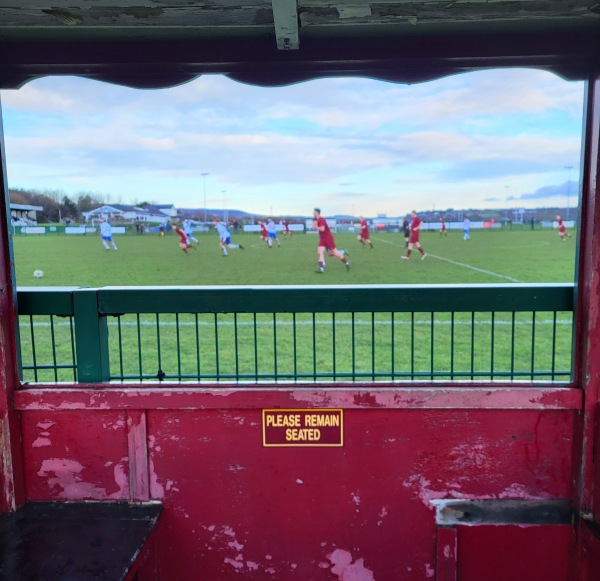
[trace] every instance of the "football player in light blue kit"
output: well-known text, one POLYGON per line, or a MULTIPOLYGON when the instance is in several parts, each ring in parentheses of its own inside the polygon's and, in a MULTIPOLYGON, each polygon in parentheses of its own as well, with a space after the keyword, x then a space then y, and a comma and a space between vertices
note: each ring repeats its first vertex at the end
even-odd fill
POLYGON ((464 240, 469 240, 470 238, 470 233, 469 235, 471 224, 470 220, 465 216, 463 224, 464 240))
POLYGON ((266 226, 268 237, 267 242, 270 249, 273 244, 273 240, 277 241, 277 246, 280 247, 280 242, 277 233, 277 227, 272 218, 268 218, 266 226))
POLYGON ((184 220, 183 223, 183 229, 189 243, 190 240, 196 243, 197 244, 198 243, 198 239, 193 236, 193 232, 191 224, 188 220, 184 220))
POLYGON ((101 234, 102 243, 107 250, 110 250, 109 243, 110 242, 115 250, 119 250, 118 249, 112 237, 112 227, 109 222, 103 219, 99 219, 99 223, 101 234))
POLYGON ((219 219, 215 219, 214 224, 220 239, 220 246, 223 252, 223 256, 228 256, 227 248, 232 249, 244 249, 242 245, 234 244, 231 243, 231 236, 226 226, 221 223, 219 219))

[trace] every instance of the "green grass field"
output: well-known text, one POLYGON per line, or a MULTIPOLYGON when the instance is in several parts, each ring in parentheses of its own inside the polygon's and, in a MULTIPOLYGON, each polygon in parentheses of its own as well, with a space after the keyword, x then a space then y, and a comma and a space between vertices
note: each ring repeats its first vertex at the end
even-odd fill
POLYGON ((232 250, 227 258, 222 258, 215 233, 199 236, 198 249, 185 256, 179 248, 177 235, 115 236, 119 251, 105 251, 98 236, 16 236, 13 241, 18 285, 29 286, 199 285, 244 285, 367 284, 408 284, 544 282, 570 282, 574 280, 575 242, 574 238, 561 242, 555 231, 546 230, 526 231, 474 231, 470 241, 463 241, 461 232, 452 232, 445 238, 440 238, 438 233, 422 233, 421 239, 428 256, 423 262, 415 251, 410 261, 400 260, 405 248, 401 234, 373 234, 375 249, 363 248, 352 234, 336 234, 337 246, 349 250, 352 267, 349 273, 336 258, 328 258, 325 275, 316 274, 316 235, 302 234, 281 242, 281 248, 268 249, 257 235, 240 234, 233 237, 233 241, 243 244, 246 250, 232 250), (37 280, 31 275, 36 268, 44 271, 45 277, 37 280))
MULTIPOLYGON (((328 313, 290 315, 240 314, 160 315, 160 325, 152 315, 129 315, 108 319, 111 376, 152 379, 160 367, 169 379, 255 378, 287 380, 297 378, 390 380, 394 374, 405 379, 487 379, 491 370, 499 373, 569 370, 571 351, 571 313, 558 313, 555 326, 552 313, 538 313, 534 325, 531 313, 497 313, 457 314, 453 320, 448 312, 408 314, 364 313, 332 315, 328 313)), ((116 236, 119 251, 104 250, 98 236, 77 237, 73 236, 15 237, 14 244, 18 286, 221 285, 383 284, 388 283, 423 284, 455 283, 572 282, 574 277, 575 239, 562 242, 553 231, 475 231, 467 243, 457 231, 442 239, 438 233, 423 233, 420 239, 429 256, 423 261, 416 251, 408 262, 401 259, 405 244, 400 234, 374 234, 375 250, 361 247, 352 234, 338 234, 335 241, 350 252, 352 267, 349 273, 336 258, 329 258, 325 274, 316 274, 316 235, 301 235, 281 242, 281 248, 268 249, 257 235, 237 235, 233 241, 242 243, 246 250, 233 250, 223 259, 216 234, 200 236, 198 250, 184 256, 175 236, 116 236), (32 278, 35 268, 45 271, 44 279, 32 278)), ((73 359, 69 321, 40 317, 21 317, 21 342, 24 365, 53 366, 55 362, 70 364, 73 359)), ((73 371, 44 369, 36 375, 29 369, 23 374, 26 381, 73 381, 73 371)), ((550 373, 536 379, 553 379, 550 373)))

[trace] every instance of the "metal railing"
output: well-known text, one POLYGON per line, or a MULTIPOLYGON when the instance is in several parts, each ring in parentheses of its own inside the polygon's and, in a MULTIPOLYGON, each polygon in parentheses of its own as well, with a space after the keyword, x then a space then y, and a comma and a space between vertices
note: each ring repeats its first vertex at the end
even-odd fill
POLYGON ((572 284, 516 285, 372 285, 352 287, 110 287, 94 289, 52 288, 21 288, 18 294, 23 381, 43 383, 70 382, 90 383, 164 381, 227 382, 270 382, 473 381, 538 381, 564 383, 571 381, 574 289, 572 284))
POLYGON ((18 290, 19 320, 19 338, 20 364, 23 381, 52 383, 63 382, 77 382, 77 365, 75 345, 75 327, 72 295, 76 288, 51 288, 18 290))

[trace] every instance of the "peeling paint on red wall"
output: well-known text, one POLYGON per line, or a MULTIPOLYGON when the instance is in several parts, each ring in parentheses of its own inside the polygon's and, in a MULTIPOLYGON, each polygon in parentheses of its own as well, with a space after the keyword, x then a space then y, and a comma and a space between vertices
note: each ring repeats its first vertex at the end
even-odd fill
MULTIPOLYGON (((161 500, 165 507, 158 533, 158 567, 162 576, 180 581, 198 581, 198 571, 213 581, 239 577, 307 581, 428 581, 436 572, 436 499, 537 498, 571 498, 571 450, 575 412, 568 410, 481 410, 365 408, 344 410, 345 442, 340 448, 263 448, 260 408, 246 409, 146 410, 148 486, 151 498, 161 500)), ((131 447, 139 448, 137 420, 125 421, 126 416, 142 418, 132 411, 98 410, 22 411, 24 444, 27 461, 27 490, 31 499, 129 498, 131 447), (40 438, 49 440, 49 445, 34 445, 40 438)))

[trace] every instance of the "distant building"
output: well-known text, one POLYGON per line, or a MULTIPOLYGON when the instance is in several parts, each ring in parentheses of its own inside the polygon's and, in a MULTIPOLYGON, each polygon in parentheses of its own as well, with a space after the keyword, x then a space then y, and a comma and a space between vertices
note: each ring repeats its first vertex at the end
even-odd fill
POLYGON ((150 204, 143 207, 154 215, 159 215, 164 214, 170 218, 174 218, 178 216, 178 211, 173 204, 164 204, 154 205, 150 204))
POLYGON ((33 226, 37 225, 37 212, 43 212, 43 207, 34 205, 10 203, 10 212, 13 225, 18 226, 33 226))
POLYGON ((513 212, 513 223, 516 224, 523 224, 524 220, 524 216, 526 211, 525 209, 514 209, 513 212))
POLYGON ((87 222, 96 220, 101 218, 126 222, 166 223, 171 219, 177 216, 177 211, 174 205, 170 204, 166 205, 149 205, 142 207, 130 205, 116 204, 104 205, 82 214, 87 222))

